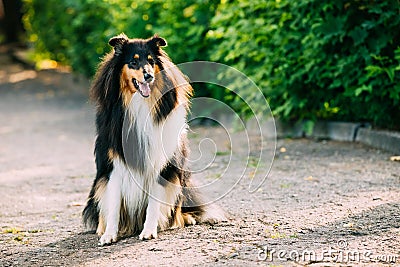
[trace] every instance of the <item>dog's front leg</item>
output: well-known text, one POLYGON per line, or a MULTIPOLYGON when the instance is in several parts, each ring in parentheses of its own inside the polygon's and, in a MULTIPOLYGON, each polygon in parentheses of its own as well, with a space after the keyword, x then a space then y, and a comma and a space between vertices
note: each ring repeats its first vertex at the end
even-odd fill
POLYGON ((150 191, 147 209, 146 210, 146 216, 143 229, 139 237, 140 240, 155 238, 157 238, 157 232, 158 222, 160 215, 160 204, 161 206, 160 200, 162 200, 164 195, 164 189, 161 185, 156 182, 152 187, 150 191))
POLYGON ((104 214, 106 223, 106 228, 104 233, 101 237, 99 241, 99 245, 103 246, 104 245, 110 244, 117 241, 118 233, 118 228, 120 215, 121 201, 121 191, 119 183, 118 175, 116 175, 113 172, 109 181, 103 198, 100 202, 101 213, 104 214))

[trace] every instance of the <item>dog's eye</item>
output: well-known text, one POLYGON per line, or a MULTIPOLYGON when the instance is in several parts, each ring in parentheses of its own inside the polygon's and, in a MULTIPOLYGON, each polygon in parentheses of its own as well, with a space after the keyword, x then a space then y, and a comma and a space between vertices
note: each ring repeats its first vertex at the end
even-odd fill
POLYGON ((151 57, 150 59, 149 57, 148 62, 150 65, 154 65, 154 61, 151 57))

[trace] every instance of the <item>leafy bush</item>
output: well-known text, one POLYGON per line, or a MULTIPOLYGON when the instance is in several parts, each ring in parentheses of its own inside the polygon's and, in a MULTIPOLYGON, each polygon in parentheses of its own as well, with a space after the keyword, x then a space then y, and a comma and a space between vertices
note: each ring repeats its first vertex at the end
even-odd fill
POLYGON ((175 63, 189 62, 199 60, 208 60, 209 44, 205 37, 209 29, 210 22, 216 11, 219 1, 215 0, 189 0, 187 1, 165 1, 163 8, 159 11, 159 16, 154 27, 154 32, 157 32, 168 40, 169 45, 166 49, 169 53, 175 63))
MULTIPOLYGON (((230 65, 245 73, 260 87, 267 98, 275 115, 286 120, 307 120, 328 119, 352 121, 370 121, 376 125, 400 129, 400 112, 399 108, 400 94, 400 21, 398 0, 379 1, 375 0, 340 0, 336 1, 320 0, 293 1, 289 0, 236 0, 232 1, 202 0, 179 1, 143 0, 132 1, 118 0, 24 0, 25 8, 24 22, 32 42, 37 50, 56 60, 71 65, 74 70, 89 76, 93 75, 100 58, 110 49, 107 43, 109 38, 123 31, 129 36, 145 38, 157 33, 166 38, 169 44, 167 51, 176 63, 197 60, 213 60, 230 65)), ((236 79, 227 72, 221 75, 232 80, 231 88, 238 88, 245 99, 251 101, 252 108, 262 112, 265 107, 245 81, 236 79)), ((219 99, 224 99, 239 111, 247 113, 250 108, 237 95, 208 86, 207 94, 219 99)))
POLYGON ((26 13, 24 20, 26 28, 30 34, 30 40, 35 46, 38 52, 43 53, 55 60, 71 65, 74 70, 81 72, 88 76, 92 76, 99 59, 110 49, 107 43, 109 38, 122 32, 133 38, 147 38, 157 33, 167 39, 170 46, 167 50, 173 50, 172 56, 177 63, 208 58, 205 36, 209 29, 208 25, 216 9, 218 1, 203 1, 199 0, 181 1, 151 1, 141 0, 132 2, 123 0, 108 1, 104 0, 51 0, 47 1, 39 0, 24 0, 26 13))
POLYGON ((161 2, 136 1, 132 3, 130 1, 84 0, 24 0, 25 12, 24 23, 29 35, 29 39, 34 45, 37 52, 63 63, 71 65, 74 70, 82 73, 89 77, 93 75, 101 57, 111 49, 107 44, 108 40, 113 36, 123 32, 130 36, 141 37, 151 37, 152 27, 151 21, 155 21, 156 14, 161 5, 161 2))
POLYGON ((212 22, 212 29, 207 36, 219 42, 212 59, 224 62, 241 70, 258 84, 268 99, 274 114, 285 120, 318 119, 331 119, 353 121, 372 121, 375 125, 396 128, 400 128, 400 112, 399 108, 400 88, 400 49, 400 27, 399 4, 398 0, 378 1, 359 1, 339 0, 334 2, 317 0, 295 1, 286 0, 272 1, 254 0, 256 1, 235 1, 221 5, 212 22))
MULTIPOLYGON (((157 20, 154 26, 153 31, 159 34, 167 39, 168 45, 165 49, 175 63, 179 63, 209 60, 209 54, 212 52, 210 40, 206 39, 206 35, 210 28, 211 19, 213 18, 217 9, 219 2, 218 0, 199 0, 177 1, 170 0, 164 2, 162 9, 159 12, 157 20)), ((198 84, 192 84, 195 89, 196 96, 209 96, 223 101, 224 95, 224 91, 209 84, 198 84)))

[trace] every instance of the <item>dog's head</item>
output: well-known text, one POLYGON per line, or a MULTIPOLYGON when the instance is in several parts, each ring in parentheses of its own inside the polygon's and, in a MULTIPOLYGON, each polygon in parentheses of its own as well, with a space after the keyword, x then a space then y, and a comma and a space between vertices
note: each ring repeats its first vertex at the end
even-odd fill
POLYGON ((114 48, 114 56, 119 57, 122 63, 121 78, 122 87, 127 89, 132 93, 139 92, 142 96, 146 98, 150 96, 155 77, 155 75, 159 72, 161 64, 160 57, 162 54, 160 48, 167 45, 166 40, 156 35, 148 39, 129 39, 125 34, 121 34, 114 37, 109 40, 109 44, 114 48))

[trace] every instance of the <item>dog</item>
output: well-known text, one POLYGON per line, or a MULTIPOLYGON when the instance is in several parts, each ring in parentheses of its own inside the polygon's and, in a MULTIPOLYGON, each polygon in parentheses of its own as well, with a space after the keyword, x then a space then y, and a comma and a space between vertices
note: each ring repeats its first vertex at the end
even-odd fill
POLYGON ((98 245, 106 245, 117 241, 119 237, 138 235, 141 240, 157 238, 158 231, 200 223, 215 223, 225 219, 225 215, 215 206, 206 206, 203 197, 194 187, 191 181, 191 174, 188 166, 187 123, 186 119, 193 90, 188 80, 170 59, 163 49, 167 44, 166 40, 156 35, 148 39, 129 39, 124 33, 109 39, 109 45, 113 47, 112 51, 106 55, 100 64, 91 86, 90 93, 96 105, 96 123, 97 137, 95 143, 95 159, 97 171, 87 202, 82 214, 85 226, 90 230, 95 230, 100 237, 98 245))

